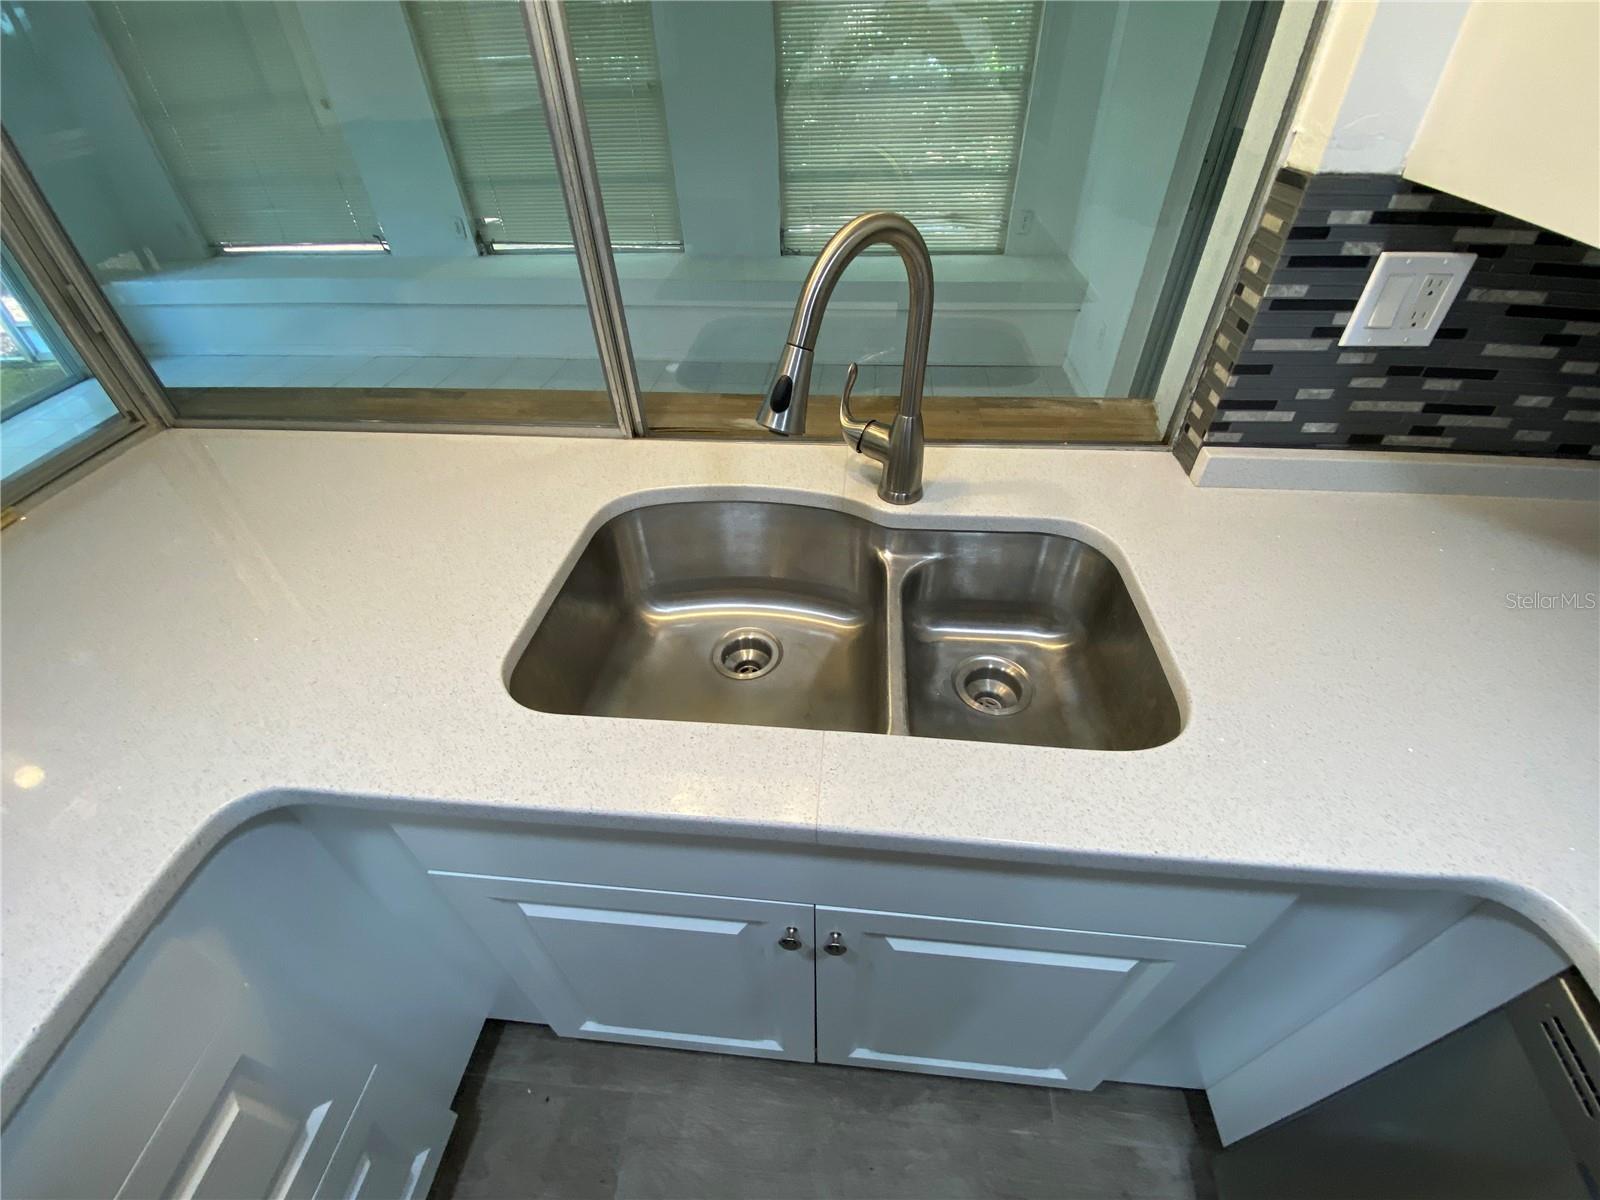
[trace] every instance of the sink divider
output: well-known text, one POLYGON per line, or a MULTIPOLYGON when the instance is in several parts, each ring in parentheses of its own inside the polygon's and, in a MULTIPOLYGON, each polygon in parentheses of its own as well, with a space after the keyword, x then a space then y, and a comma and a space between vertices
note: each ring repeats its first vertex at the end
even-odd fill
POLYGON ((904 584, 911 570, 926 559, 927 555, 898 553, 888 549, 878 551, 886 576, 885 639, 885 655, 888 722, 886 734, 906 736, 911 735, 907 676, 907 655, 904 625, 904 584))

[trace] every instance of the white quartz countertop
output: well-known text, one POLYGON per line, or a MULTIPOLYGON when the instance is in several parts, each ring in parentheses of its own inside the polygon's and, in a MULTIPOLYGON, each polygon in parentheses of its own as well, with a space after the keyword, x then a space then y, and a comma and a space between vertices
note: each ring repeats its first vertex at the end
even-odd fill
POLYGON ((464 811, 633 827, 671 822, 721 833, 1246 878, 1446 886, 1496 900, 1532 918, 1596 981, 1600 965, 1600 613, 1585 607, 1513 607, 1507 594, 1551 597, 1600 591, 1600 508, 1584 502, 1195 488, 1165 451, 930 447, 925 501, 899 510, 877 502, 870 466, 835 445, 183 430, 147 439, 42 504, 0 540, 4 598, 1 1015, 7 1092, 27 1086, 162 905, 221 837, 255 813, 313 794, 377 808, 464 811), (1187 715, 1182 735, 1158 749, 1120 754, 843 733, 549 715, 519 707, 503 687, 504 659, 596 525, 627 506, 706 497, 771 498, 843 508, 892 524, 1046 529, 1082 537, 1118 562, 1151 628, 1187 715))

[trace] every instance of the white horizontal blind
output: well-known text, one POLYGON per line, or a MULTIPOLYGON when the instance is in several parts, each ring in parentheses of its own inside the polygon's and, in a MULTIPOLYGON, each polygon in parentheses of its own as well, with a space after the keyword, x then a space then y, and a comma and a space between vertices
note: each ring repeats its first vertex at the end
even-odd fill
POLYGON ((572 240, 520 6, 505 0, 428 0, 406 5, 414 37, 465 196, 483 239, 490 244, 514 242, 571 246, 572 240))
POLYGON ((777 5, 782 242, 785 252, 814 253, 842 223, 868 209, 892 209, 911 217, 935 251, 998 252, 1003 250, 1040 15, 1040 3, 999 0, 781 0, 777 5))
POLYGON ((205 236, 218 247, 307 244, 349 244, 382 241, 379 227, 292 4, 257 0, 199 3, 176 0, 96 0, 92 6, 100 28, 124 76, 137 109, 169 171, 205 236))
POLYGON ((585 116, 591 139, 612 242, 622 246, 681 248, 682 242, 650 3, 640 0, 575 0, 565 6, 585 116))
MULTIPOLYGON (((407 4, 413 31, 469 207, 490 245, 570 246, 572 241, 520 8, 510 0, 423 0, 407 4)), ((574 0, 565 11, 612 242, 622 248, 680 247, 681 239, 650 10, 644 0, 574 0)))

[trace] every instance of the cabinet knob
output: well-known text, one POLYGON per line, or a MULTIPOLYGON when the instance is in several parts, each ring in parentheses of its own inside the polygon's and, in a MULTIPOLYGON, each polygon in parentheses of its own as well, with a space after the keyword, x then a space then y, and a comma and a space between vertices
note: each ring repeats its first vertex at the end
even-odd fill
POLYGON ((785 951, 795 951, 801 949, 802 943, 798 935, 798 927, 788 926, 777 944, 785 951))
POLYGON ((840 956, 846 953, 846 947, 842 939, 842 934, 838 931, 833 931, 828 934, 828 939, 823 948, 826 953, 832 956, 840 956))

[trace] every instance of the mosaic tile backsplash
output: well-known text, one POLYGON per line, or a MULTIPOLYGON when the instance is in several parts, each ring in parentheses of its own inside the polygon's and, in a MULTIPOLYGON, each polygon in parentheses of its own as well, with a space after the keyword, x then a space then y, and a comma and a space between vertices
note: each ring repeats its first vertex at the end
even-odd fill
POLYGON ((1275 181, 1173 448, 1188 468, 1202 446, 1299 447, 1449 451, 1600 459, 1600 250, 1503 214, 1394 176, 1304 174, 1284 169, 1275 181), (1474 252, 1478 260, 1428 348, 1339 348, 1338 341, 1379 253, 1387 250, 1474 252))

